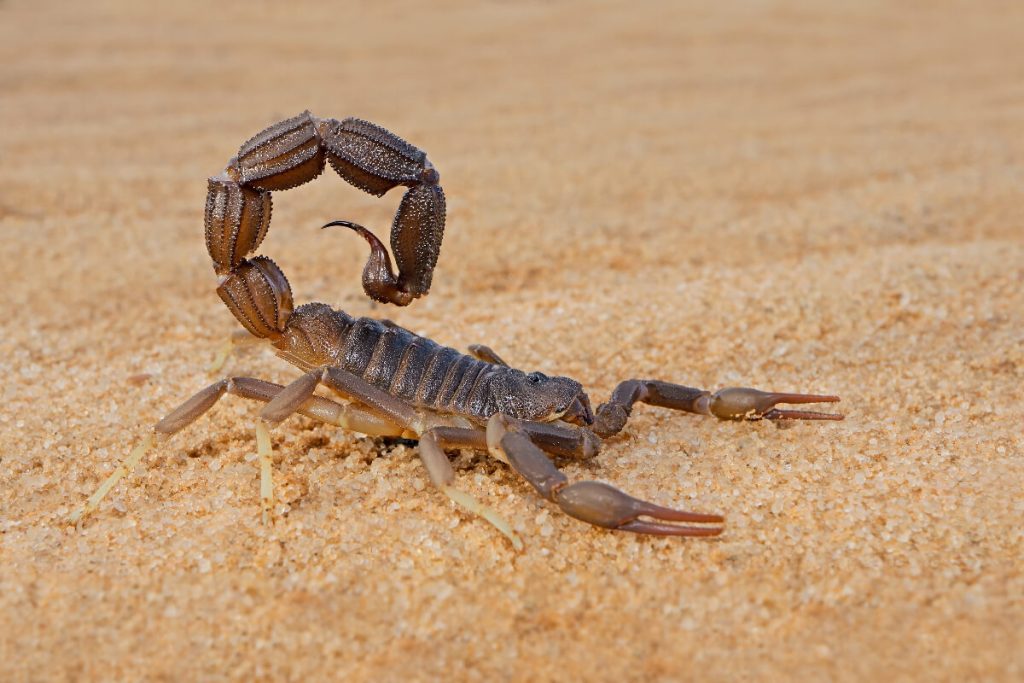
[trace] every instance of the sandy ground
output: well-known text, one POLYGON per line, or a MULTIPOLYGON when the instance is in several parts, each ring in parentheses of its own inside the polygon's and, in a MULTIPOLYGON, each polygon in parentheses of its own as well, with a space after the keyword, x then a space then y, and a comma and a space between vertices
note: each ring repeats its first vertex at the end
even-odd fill
MULTIPOLYGON (((0 324, 0 680, 121 680, 1019 680, 1024 676, 1022 538, 1024 463, 1024 6, 1020 3, 729 3, 377 3, 359 10, 313 4, 173 1, 156 11, 131 2, 49 3, 9 0, 0 4, 0 227, 5 311, 0 324), (432 490, 414 450, 291 420, 275 432, 278 521, 271 529, 259 526, 252 404, 230 398, 148 461, 78 530, 64 521, 159 417, 211 380, 203 368, 237 324, 219 301, 201 234, 206 179, 261 127, 307 108, 322 116, 358 115, 382 123, 430 152, 449 198, 448 232, 431 296, 403 310, 370 306, 357 284, 366 245, 345 232, 323 233, 316 226, 343 217, 386 231, 399 195, 374 200, 327 173, 314 183, 276 196, 272 231, 263 248, 289 275, 298 301, 323 300, 355 314, 383 315, 453 346, 485 341, 522 368, 578 377, 599 402, 621 378, 651 376, 711 388, 732 385, 841 394, 846 421, 777 429, 770 424, 730 424, 644 407, 594 463, 565 465, 572 478, 599 478, 657 502, 727 513, 728 532, 716 541, 643 538, 594 530, 559 513, 503 466, 482 455, 455 457, 459 484, 510 517, 527 543, 522 553, 432 490)), ((227 371, 285 382, 297 374, 267 351, 238 353, 227 371)))

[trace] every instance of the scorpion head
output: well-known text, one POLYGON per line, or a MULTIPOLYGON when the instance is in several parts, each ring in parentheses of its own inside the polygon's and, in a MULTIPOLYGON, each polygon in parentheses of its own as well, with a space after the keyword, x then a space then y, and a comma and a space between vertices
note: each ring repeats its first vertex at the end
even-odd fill
POLYGON ((493 394, 499 411, 514 418, 543 422, 561 420, 582 426, 592 425, 594 420, 589 400, 580 383, 572 379, 564 377, 549 377, 539 372, 526 373, 519 370, 511 370, 502 374, 501 379, 492 385, 493 394))

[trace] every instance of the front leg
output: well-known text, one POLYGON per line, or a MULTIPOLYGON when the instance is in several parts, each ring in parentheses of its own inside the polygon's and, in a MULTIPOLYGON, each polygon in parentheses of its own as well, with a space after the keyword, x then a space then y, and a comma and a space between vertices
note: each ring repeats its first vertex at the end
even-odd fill
POLYGON ((724 521, 721 515, 688 512, 664 507, 632 497, 608 484, 595 481, 586 481, 569 484, 566 476, 556 468, 544 451, 536 445, 525 427, 531 423, 519 423, 501 414, 496 414, 490 418, 487 428, 487 445, 491 452, 507 462, 519 473, 545 498, 557 504, 566 514, 593 525, 609 529, 664 536, 717 536, 723 531, 721 526, 704 527, 680 525, 673 522, 720 525, 724 521), (640 517, 648 517, 656 521, 644 520, 640 517))
POLYGON ((463 448, 482 449, 487 447, 483 430, 439 426, 429 429, 420 436, 418 453, 432 483, 454 502, 468 511, 483 518, 509 539, 516 550, 522 550, 523 544, 510 525, 498 512, 477 500, 469 494, 454 487, 455 476, 453 468, 444 451, 447 448, 463 448))
POLYGON ((468 347, 469 355, 479 360, 495 365, 508 367, 510 365, 505 361, 492 349, 486 345, 478 344, 473 344, 468 347))
POLYGON ((638 402, 715 417, 724 420, 843 420, 843 415, 812 411, 780 409, 774 407, 778 403, 801 404, 839 401, 839 396, 768 392, 747 388, 725 388, 713 393, 704 390, 657 380, 630 379, 622 382, 617 386, 608 402, 598 406, 593 430, 600 436, 606 439, 622 430, 631 413, 633 405, 638 402))

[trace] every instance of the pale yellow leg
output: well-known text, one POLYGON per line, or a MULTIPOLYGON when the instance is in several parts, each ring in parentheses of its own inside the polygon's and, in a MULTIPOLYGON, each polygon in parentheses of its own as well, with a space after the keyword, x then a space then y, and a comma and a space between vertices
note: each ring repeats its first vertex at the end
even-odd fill
POLYGON ((273 506, 272 454, 272 450, 267 423, 261 419, 256 422, 256 435, 258 455, 260 470, 260 498, 262 523, 265 525, 270 524, 273 506))
POLYGON ((216 374, 222 369, 233 350, 237 346, 259 343, 260 339, 243 330, 235 330, 225 341, 218 350, 214 360, 208 367, 207 370, 210 374, 216 374))
POLYGON ((515 550, 520 551, 524 548, 523 542, 513 530, 509 522, 494 509, 480 502, 467 493, 448 485, 442 485, 440 488, 449 498, 469 512, 483 518, 509 539, 515 550))
MULTIPOLYGON (((119 481, 132 471, 155 444, 164 442, 173 434, 193 423, 227 393, 270 404, 286 387, 253 378, 235 377, 218 381, 198 392, 172 411, 154 426, 154 431, 143 440, 89 498, 86 503, 69 517, 70 522, 77 523, 86 515, 96 510, 100 502, 119 481)), ((311 395, 307 398, 293 396, 293 405, 286 413, 296 412, 333 425, 374 435, 403 435, 406 430, 377 413, 359 406, 346 406, 320 396, 311 395)), ((257 451, 260 468, 260 496, 263 524, 271 522, 273 503, 272 453, 267 421, 261 418, 256 423, 257 451)))
POLYGON ((434 485, 456 503, 471 513, 483 518, 509 539, 516 551, 523 550, 523 543, 514 531, 508 521, 492 508, 478 501, 471 495, 452 486, 454 479, 454 471, 436 438, 433 430, 429 430, 420 437, 419 446, 419 454, 430 479, 434 485))
POLYGON ((97 509, 100 502, 115 485, 138 465, 142 458, 152 447, 158 435, 154 433, 150 433, 97 489, 90 497, 84 505, 70 515, 69 521, 75 525, 82 517, 97 509))

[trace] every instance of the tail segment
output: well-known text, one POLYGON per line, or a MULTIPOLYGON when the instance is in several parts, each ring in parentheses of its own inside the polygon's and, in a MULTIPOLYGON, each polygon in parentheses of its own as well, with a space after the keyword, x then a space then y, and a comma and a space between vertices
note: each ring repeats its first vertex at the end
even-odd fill
POLYGON ((409 186, 392 227, 392 243, 400 273, 396 276, 390 269, 366 268, 363 277, 364 290, 374 299, 403 306, 427 293, 440 249, 445 219, 445 202, 436 171, 423 152, 383 128, 358 119, 320 119, 307 112, 270 126, 243 144, 222 173, 209 179, 205 216, 206 245, 220 280, 218 294, 242 325, 257 337, 277 339, 285 332, 293 306, 291 290, 285 276, 271 260, 261 256, 247 261, 266 236, 272 212, 271 191, 290 189, 319 177, 328 161, 344 180, 378 197, 397 185, 409 186))
POLYGON ((222 281, 218 287, 217 293, 234 315, 249 332, 258 337, 276 340, 285 332, 294 307, 291 289, 286 277, 272 260, 262 255, 250 260, 243 259, 222 281))

